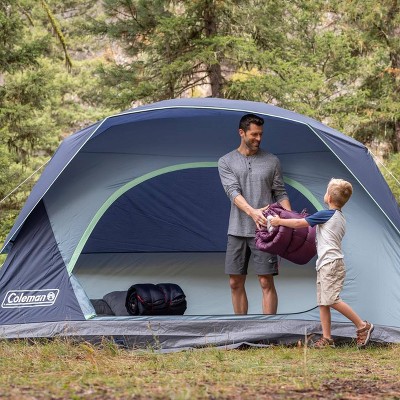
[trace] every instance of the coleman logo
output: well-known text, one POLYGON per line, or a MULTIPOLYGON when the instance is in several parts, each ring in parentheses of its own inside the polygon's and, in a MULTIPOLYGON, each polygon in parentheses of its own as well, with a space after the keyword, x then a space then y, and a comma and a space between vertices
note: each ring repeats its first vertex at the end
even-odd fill
POLYGON ((12 290, 8 291, 2 303, 1 308, 13 308, 30 307, 49 306, 53 305, 59 293, 59 289, 47 289, 43 290, 12 290))

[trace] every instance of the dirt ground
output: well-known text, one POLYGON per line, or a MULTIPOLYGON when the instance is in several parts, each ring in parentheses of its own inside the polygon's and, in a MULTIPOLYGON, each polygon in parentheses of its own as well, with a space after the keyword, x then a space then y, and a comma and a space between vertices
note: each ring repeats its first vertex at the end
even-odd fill
POLYGON ((282 393, 270 393, 260 394, 260 398, 275 400, 278 399, 294 399, 292 400, 303 399, 349 400, 380 399, 400 399, 400 382, 376 382, 357 380, 359 381, 334 379, 324 383, 318 390, 309 389, 307 390, 293 390, 282 393))
MULTIPOLYGON (((400 399, 400 382, 389 382, 381 381, 377 382, 334 379, 321 384, 323 385, 318 389, 295 390, 297 389, 283 387, 278 390, 271 390, 267 389, 255 391, 251 390, 244 386, 234 395, 222 396, 212 396, 204 397, 204 399, 215 400, 251 400, 255 399, 274 400, 281 400, 285 399, 292 400, 306 399, 343 400, 388 399, 396 400, 400 399)), ((161 400, 168 399, 175 400, 174 397, 164 397, 163 394, 126 397, 121 397, 113 390, 96 388, 96 390, 79 392, 75 394, 74 399, 103 400, 147 400, 154 399, 161 400)), ((48 393, 44 392, 38 393, 32 393, 32 388, 9 388, 5 397, 1 396, 1 399, 14 400, 43 400, 47 399, 56 400, 69 400, 72 398, 55 397, 48 393)), ((179 396, 175 399, 184 399, 184 397, 179 396)))

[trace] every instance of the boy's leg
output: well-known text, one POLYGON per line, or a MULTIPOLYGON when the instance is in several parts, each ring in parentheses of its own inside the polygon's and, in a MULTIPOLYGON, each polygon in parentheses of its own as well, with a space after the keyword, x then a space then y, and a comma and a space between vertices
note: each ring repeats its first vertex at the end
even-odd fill
POLYGON ((331 337, 331 319, 330 306, 320 305, 319 308, 320 312, 320 316, 322 328, 322 337, 316 341, 310 343, 310 347, 316 348, 317 349, 321 349, 325 348, 330 347, 334 348, 335 346, 333 339, 331 337))
POLYGON ((346 303, 342 301, 341 301, 337 303, 336 303, 331 306, 333 308, 337 311, 339 312, 351 321, 353 322, 357 329, 361 329, 365 327, 365 323, 351 307, 346 303))
POLYGON ((331 314, 330 307, 337 309, 336 305, 342 302, 340 297, 340 293, 343 287, 345 275, 345 269, 343 261, 340 258, 339 260, 335 260, 324 265, 317 271, 317 298, 320 309, 320 314, 323 336, 328 339, 331 338, 331 314))
POLYGON ((342 301, 331 306, 339 312, 352 321, 357 328, 357 345, 360 349, 364 347, 369 343, 371 335, 374 329, 374 325, 367 321, 363 321, 353 309, 349 305, 342 301))
POLYGON ((319 307, 322 330, 323 336, 324 338, 331 339, 331 317, 330 306, 328 306, 320 305, 319 307))

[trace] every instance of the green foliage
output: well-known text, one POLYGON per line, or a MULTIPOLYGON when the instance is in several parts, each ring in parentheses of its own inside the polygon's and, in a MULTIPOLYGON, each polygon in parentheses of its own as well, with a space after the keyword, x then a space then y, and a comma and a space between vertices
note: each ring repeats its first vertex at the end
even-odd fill
POLYGON ((283 2, 264 2, 255 15, 253 37, 260 55, 252 59, 258 62, 249 63, 246 71, 240 71, 229 87, 229 97, 249 98, 260 101, 272 102, 280 106, 323 120, 331 116, 336 103, 344 94, 351 91, 360 72, 361 67, 358 59, 352 56, 352 49, 349 45, 349 38, 346 32, 341 31, 336 17, 330 14, 330 9, 326 2, 318 1, 298 1, 289 3, 283 2))
POLYGON ((387 163, 386 162, 385 168, 381 168, 381 171, 387 182, 396 199, 398 204, 400 205, 400 153, 396 153, 391 155, 387 163))
POLYGON ((39 37, 34 37, 28 34, 28 25, 31 29, 31 22, 28 9, 36 3, 32 1, 19 2, 15 0, 0 0, 0 74, 4 72, 12 72, 23 69, 36 64, 36 59, 48 49, 48 35, 46 31, 39 37))
POLYGON ((363 142, 367 142, 376 137, 390 142, 396 151, 400 151, 400 135, 395 132, 400 132, 400 39, 398 30, 400 25, 400 6, 397 1, 385 0, 377 2, 370 0, 357 0, 351 2, 337 1, 334 10, 340 17, 342 29, 349 33, 349 44, 352 48, 353 57, 358 58, 364 67, 358 77, 356 89, 350 95, 352 101, 347 104, 347 119, 350 128, 345 131, 363 142))
MULTIPOLYGON (((72 20, 63 17, 76 11, 78 20, 84 17, 83 13, 88 12, 87 4, 84 0, 70 1, 68 4, 55 0, 50 3, 56 17, 61 21, 65 36, 71 44, 70 50, 75 59, 73 69, 69 72, 65 67, 63 53, 57 38, 52 36, 52 25, 49 21, 47 13, 37 2, 26 0, 18 3, 10 2, 0 3, 0 24, 6 21, 7 32, 0 29, 0 35, 7 35, 8 40, 0 41, 0 54, 8 54, 7 59, 0 56, 0 201, 44 163, 48 160, 64 137, 115 111, 109 108, 99 108, 96 99, 90 95, 94 92, 101 93, 101 84, 93 73, 101 58, 87 57, 87 42, 93 51, 97 51, 102 43, 94 43, 93 38, 89 39, 76 30, 72 20), (25 58, 21 56, 22 49, 25 58)), ((0 242, 4 240, 32 187, 41 172, 40 171, 0 204, 0 242)))
POLYGON ((53 142, 54 149, 54 137, 48 136, 48 132, 55 128, 55 123, 51 115, 48 111, 51 107, 51 100, 54 95, 53 74, 49 69, 41 68, 32 70, 27 70, 23 73, 16 73, 8 77, 7 82, 2 89, 3 95, 0 102, 0 133, 1 139, 11 150, 20 155, 22 159, 30 152, 35 149, 45 150, 47 148, 51 151, 53 150, 49 142, 53 142))
POLYGON ((223 87, 229 73, 239 65, 249 38, 240 34, 242 23, 239 18, 240 10, 235 1, 213 1, 209 0, 195 1, 133 1, 128 3, 116 0, 108 0, 105 4, 105 11, 108 19, 99 20, 91 26, 92 32, 102 33, 114 40, 124 49, 125 58, 120 62, 100 70, 104 82, 110 91, 104 97, 112 104, 124 108, 136 101, 146 102, 183 96, 190 96, 208 86, 209 91, 202 94, 223 97, 223 87))

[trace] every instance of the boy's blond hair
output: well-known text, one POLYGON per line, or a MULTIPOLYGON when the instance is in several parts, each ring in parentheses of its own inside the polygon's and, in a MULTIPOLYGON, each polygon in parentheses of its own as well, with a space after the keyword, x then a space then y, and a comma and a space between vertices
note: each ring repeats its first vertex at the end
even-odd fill
POLYGON ((328 184, 327 193, 331 196, 331 200, 337 207, 342 208, 347 202, 351 196, 353 191, 352 184, 342 179, 332 178, 328 184))

